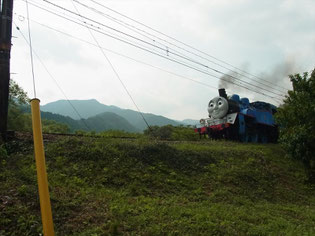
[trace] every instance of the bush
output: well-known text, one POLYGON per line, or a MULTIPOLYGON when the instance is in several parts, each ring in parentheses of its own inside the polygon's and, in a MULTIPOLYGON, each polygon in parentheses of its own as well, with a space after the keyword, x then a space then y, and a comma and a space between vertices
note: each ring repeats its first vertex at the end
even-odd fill
POLYGON ((70 133, 70 129, 68 125, 60 123, 57 122, 53 120, 49 120, 43 119, 42 122, 42 129, 44 133, 70 133))
POLYGON ((156 126, 152 126, 144 131, 144 134, 150 137, 161 139, 170 139, 172 134, 172 132, 174 128, 172 125, 169 125, 165 126, 161 126, 163 127, 156 126))
POLYGON ((5 159, 7 156, 7 152, 4 146, 5 145, 0 145, 0 159, 5 159))
MULTIPOLYGON (((9 130, 32 132, 32 121, 31 114, 25 112, 29 112, 29 99, 26 92, 13 80, 10 80, 9 93, 8 121, 7 126, 9 130)), ((42 129, 44 133, 69 133, 70 129, 68 125, 56 122, 52 120, 42 119, 42 129)))
POLYGON ((299 74, 289 75, 293 86, 293 90, 289 91, 283 105, 278 110, 276 117, 280 127, 280 141, 285 148, 288 154, 294 158, 302 161, 306 170, 310 182, 315 183, 315 166, 314 164, 315 158, 315 104, 315 68, 310 77, 307 72, 302 75, 299 74))
POLYGON ((151 137, 164 140, 168 140, 177 141, 175 140, 182 141, 187 141, 198 140, 199 136, 194 132, 193 128, 189 127, 179 126, 166 125, 161 127, 156 126, 152 126, 151 129, 146 129, 144 132, 145 135, 151 137))

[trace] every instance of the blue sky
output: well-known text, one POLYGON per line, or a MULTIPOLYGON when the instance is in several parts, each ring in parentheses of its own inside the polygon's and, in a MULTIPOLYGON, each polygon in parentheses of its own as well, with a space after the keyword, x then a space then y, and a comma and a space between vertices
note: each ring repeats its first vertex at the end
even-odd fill
MULTIPOLYGON (((295 1, 291 0, 266 1, 250 0, 218 1, 158 0, 125 0, 105 1, 95 0, 116 10, 219 59, 257 76, 253 78, 235 76, 251 84, 268 89, 263 93, 268 93, 269 87, 264 87, 255 80, 261 79, 271 87, 278 86, 290 88, 288 74, 309 71, 315 67, 315 2, 310 0, 295 1)), ((73 24, 30 5, 31 32, 34 49, 69 99, 87 99, 94 98, 104 104, 136 109, 107 62, 100 49, 47 28, 49 26, 94 44, 93 39, 86 28, 73 24)), ((108 51, 104 51, 137 104, 142 111, 158 114, 179 120, 188 118, 199 119, 206 116, 208 100, 217 95, 218 79, 198 72, 124 44, 94 32, 94 36, 101 46, 114 51, 163 69, 167 72, 131 60, 108 51), (171 73, 178 74, 186 78, 178 77, 171 73)), ((13 35, 12 64, 12 77, 28 92, 29 96, 33 97, 29 49, 19 32, 14 28, 13 35)), ((35 58, 35 75, 37 92, 42 104, 65 98, 53 79, 49 76, 39 61, 35 58)), ((27 25, 25 1, 17 0, 14 7, 14 21, 24 35, 27 36, 27 25)), ((248 97, 252 100, 262 100, 279 105, 279 101, 229 84, 227 88, 228 94, 239 93, 241 97, 248 97)), ((80 14, 129 33, 130 31, 77 4, 80 14)), ((222 64, 214 59, 205 60, 190 55, 193 59, 228 74, 234 69, 225 64, 225 68, 212 64, 209 60, 222 64)), ((141 28, 141 26, 94 4, 89 0, 80 0, 80 2, 94 7, 98 10, 141 28)), ((57 0, 53 2, 68 9, 75 11, 70 0, 57 0)), ((62 11, 41 0, 30 0, 30 3, 37 3, 56 12, 62 11)), ((178 46, 178 42, 172 42, 178 46)))

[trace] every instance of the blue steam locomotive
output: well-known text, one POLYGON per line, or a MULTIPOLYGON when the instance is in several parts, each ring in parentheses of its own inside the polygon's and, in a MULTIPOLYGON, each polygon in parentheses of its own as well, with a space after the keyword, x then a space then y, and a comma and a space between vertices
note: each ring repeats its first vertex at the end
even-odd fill
POLYGON ((276 142, 278 137, 278 129, 273 116, 276 112, 277 108, 273 105, 265 102, 258 101, 250 103, 248 98, 241 98, 235 94, 228 98, 225 89, 219 89, 219 96, 214 98, 209 102, 208 107, 209 118, 200 120, 200 127, 194 130, 201 135, 207 135, 211 138, 216 139, 225 139, 246 142, 259 142, 263 143, 272 142, 276 142))

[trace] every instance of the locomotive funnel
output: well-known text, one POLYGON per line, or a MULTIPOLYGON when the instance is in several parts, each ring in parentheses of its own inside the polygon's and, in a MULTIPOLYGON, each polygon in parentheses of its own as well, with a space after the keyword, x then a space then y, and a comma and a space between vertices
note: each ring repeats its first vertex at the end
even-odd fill
POLYGON ((220 96, 225 98, 226 99, 227 99, 227 95, 225 89, 226 88, 220 88, 222 89, 218 89, 219 95, 220 96))

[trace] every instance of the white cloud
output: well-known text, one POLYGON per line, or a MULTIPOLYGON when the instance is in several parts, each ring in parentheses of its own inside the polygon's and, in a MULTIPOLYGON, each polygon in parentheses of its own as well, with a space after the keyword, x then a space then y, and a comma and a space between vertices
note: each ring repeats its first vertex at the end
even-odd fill
MULTIPOLYGON (((167 1, 116 0, 114 1, 99 1, 166 34, 176 38, 218 58, 225 60, 237 67, 247 64, 247 70, 258 75, 272 74, 276 66, 285 64, 289 57, 294 59, 297 72, 308 71, 314 67, 315 35, 314 29, 315 23, 315 3, 311 0, 253 1, 246 0, 230 1, 208 1, 204 0, 194 1, 183 0, 167 1)), ((35 49, 67 95, 69 99, 84 99, 95 98, 105 104, 135 109, 132 103, 104 57, 98 48, 67 37, 31 22, 33 40, 35 49)), ((198 119, 206 116, 206 106, 210 98, 217 95, 216 90, 175 76, 106 52, 111 61, 140 108, 144 111, 164 115, 176 119, 193 118, 198 119)), ((216 87, 219 83, 216 79, 147 53, 97 33, 93 33, 102 46, 145 62, 188 77, 216 87)), ((19 38, 13 40, 12 61, 12 71, 19 73, 13 76, 30 95, 32 91, 29 57, 29 48, 15 29, 13 34, 19 38)), ((94 43, 87 29, 64 20, 30 6, 31 18, 75 36, 94 43)), ((37 88, 42 104, 64 98, 56 85, 49 77, 38 61, 35 58, 35 73, 37 80, 37 88)), ((96 15, 79 7, 81 13, 111 26, 129 33, 130 31, 109 20, 96 15)), ((16 1, 14 12, 25 16, 25 2, 16 1)), ((25 35, 27 35, 26 21, 16 15, 15 20, 25 35)), ((196 60, 226 72, 230 70, 215 65, 204 59, 190 55, 196 60)), ((72 10, 71 1, 53 1, 72 10)), ((255 97, 246 90, 242 90, 241 96, 255 97)), ((107 13, 123 19, 117 15, 107 11, 107 13)), ((91 1, 80 0, 86 4, 91 1)), ((98 10, 106 11, 98 6, 98 10)), ((215 73, 209 69, 208 73, 215 73)), ((177 42, 178 46, 185 47, 177 42)), ((162 46, 154 42, 158 46, 162 46)))

